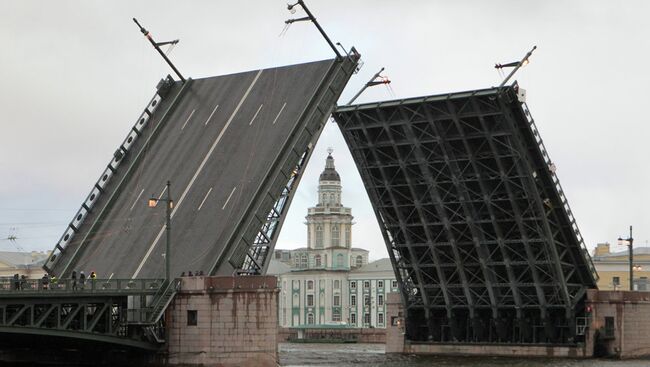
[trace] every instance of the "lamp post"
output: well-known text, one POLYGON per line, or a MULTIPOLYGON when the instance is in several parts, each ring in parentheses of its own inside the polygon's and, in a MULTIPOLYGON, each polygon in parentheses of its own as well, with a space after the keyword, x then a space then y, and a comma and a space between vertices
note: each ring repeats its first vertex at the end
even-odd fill
POLYGON ((166 199, 156 198, 152 196, 147 203, 150 208, 155 208, 160 200, 161 201, 166 203, 166 238, 165 267, 165 279, 168 283, 171 279, 170 273, 171 269, 170 262, 171 264, 171 211, 173 207, 173 200, 171 199, 170 186, 170 181, 167 181, 166 187, 167 195, 166 199))
MULTIPOLYGON (((629 267, 630 287, 630 291, 634 290, 633 276, 635 268, 633 264, 633 245, 632 226, 630 225, 629 229, 630 233, 628 238, 624 239, 620 237, 618 239, 618 244, 621 245, 627 244, 629 251, 629 267)), ((638 270, 642 269, 639 265, 638 270)))

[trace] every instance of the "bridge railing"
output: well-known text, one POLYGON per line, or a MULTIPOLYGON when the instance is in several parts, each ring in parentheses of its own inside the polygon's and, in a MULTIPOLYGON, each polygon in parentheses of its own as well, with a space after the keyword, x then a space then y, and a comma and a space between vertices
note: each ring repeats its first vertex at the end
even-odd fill
POLYGON ((543 158, 549 169, 553 184, 560 198, 564 210, 570 222, 571 228, 575 234, 580 245, 582 255, 595 281, 599 280, 599 277, 592 259, 587 248, 572 211, 559 180, 556 174, 554 165, 549 156, 543 141, 528 107, 526 103, 522 103, 522 107, 539 149, 541 151, 543 158))
POLYGON ((67 279, 57 280, 54 282, 50 281, 46 284, 42 279, 5 279, 0 280, 0 295, 17 294, 23 295, 27 293, 42 294, 47 293, 51 294, 64 293, 97 293, 101 294, 110 293, 138 294, 149 293, 154 294, 158 292, 166 286, 164 279, 87 279, 83 282, 79 280, 67 279))

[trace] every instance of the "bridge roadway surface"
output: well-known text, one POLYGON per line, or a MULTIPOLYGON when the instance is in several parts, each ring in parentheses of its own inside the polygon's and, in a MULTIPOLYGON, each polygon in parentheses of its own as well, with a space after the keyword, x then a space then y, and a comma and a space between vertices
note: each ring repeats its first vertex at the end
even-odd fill
MULTIPOLYGON (((147 278, 164 276, 165 230, 165 207, 163 201, 157 208, 149 208, 147 202, 150 196, 165 198, 166 181, 171 179, 171 194, 175 203, 172 213, 172 277, 184 271, 208 271, 222 252, 231 229, 240 221, 253 196, 286 139, 332 65, 333 59, 309 63, 193 80, 151 145, 143 151, 131 176, 119 191, 114 205, 81 247, 76 258, 65 269, 65 276, 73 270, 89 272, 94 271, 102 278, 147 278)), ((149 129, 160 122, 160 112, 165 110, 182 86, 178 81, 167 98, 163 100, 150 121, 149 129)), ((77 250, 80 242, 88 233, 90 224, 97 219, 90 216, 68 247, 77 250)), ((55 266, 54 273, 62 274, 63 266, 55 266)), ((116 175, 124 174, 126 168, 120 167, 116 175)), ((129 168, 135 162, 128 161, 129 168)))

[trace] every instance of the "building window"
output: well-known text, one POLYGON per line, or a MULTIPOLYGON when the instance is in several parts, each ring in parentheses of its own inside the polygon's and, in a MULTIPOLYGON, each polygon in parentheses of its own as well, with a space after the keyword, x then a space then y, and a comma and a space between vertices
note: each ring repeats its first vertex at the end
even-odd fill
POLYGON ((336 322, 340 322, 341 320, 341 313, 340 309, 334 309, 332 315, 332 321, 336 322))
POLYGON ((370 282, 368 281, 364 281, 364 288, 366 289, 370 288, 370 282))
POLYGON ((350 316, 350 324, 352 325, 356 325, 356 314, 354 313, 353 312, 350 316))
POLYGON ((377 284, 378 289, 379 288, 383 288, 384 286, 384 282, 381 280, 379 280, 377 284))
POLYGON ((384 296, 381 294, 379 294, 378 297, 378 306, 383 306, 384 302, 384 296))
POLYGON ((307 281, 307 289, 309 290, 313 290, 314 288, 314 282, 312 280, 308 280, 310 281, 307 281))
POLYGON ((356 295, 351 295, 351 306, 356 306, 356 295))
POLYGON ((308 266, 308 258, 307 254, 302 254, 300 258, 300 267, 303 268, 307 268, 308 266))
POLYGON ((368 324, 369 325, 371 321, 370 313, 365 313, 364 316, 364 324, 368 324))
POLYGON ((381 325, 385 324, 384 323, 384 315, 383 313, 379 313, 378 315, 378 319, 377 323, 381 325))
POLYGON ((354 281, 353 280, 350 284, 350 288, 352 289, 356 289, 356 282, 354 281))
POLYGON ((612 338, 615 337, 615 326, 614 317, 605 317, 605 327, 604 336, 608 338, 612 338))
POLYGON ((334 295, 333 300, 333 306, 340 306, 340 295, 334 295))
POLYGON ((331 245, 336 247, 340 245, 340 235, 339 226, 336 224, 334 224, 332 228, 332 234, 331 232, 332 238, 331 245))
POLYGON ((364 305, 368 306, 369 304, 370 306, 370 297, 369 295, 365 295, 364 298, 364 305))
POLYGON ((343 268, 344 266, 344 255, 342 254, 337 254, 336 261, 337 268, 343 268))
POLYGON ((196 310, 187 310, 187 325, 190 326, 197 326, 198 322, 198 311, 196 310))
POLYGON ((321 226, 317 226, 316 229, 316 248, 322 248, 323 246, 323 230, 321 226))
POLYGON ((351 225, 349 224, 344 228, 346 228, 345 243, 347 248, 351 247, 351 228, 350 230, 351 225))
POLYGON ((392 283, 392 288, 394 288, 394 289, 398 288, 398 284, 396 280, 393 280, 392 283))
POLYGON ((321 256, 319 255, 315 255, 314 259, 315 261, 315 266, 317 267, 321 267, 322 265, 321 260, 321 256))
POLYGON ((310 325, 314 324, 314 314, 312 313, 308 313, 307 318, 307 324, 311 324, 310 325))
POLYGON ((363 257, 360 255, 359 254, 356 258, 356 265, 357 267, 361 267, 363 264, 363 257))
POLYGON ((334 289, 340 289, 340 282, 339 280, 335 280, 334 283, 334 289))
POLYGON ((620 286, 620 277, 616 276, 614 277, 613 278, 613 284, 615 287, 620 286))
POLYGON ((312 307, 314 306, 314 295, 307 295, 307 306, 312 307))

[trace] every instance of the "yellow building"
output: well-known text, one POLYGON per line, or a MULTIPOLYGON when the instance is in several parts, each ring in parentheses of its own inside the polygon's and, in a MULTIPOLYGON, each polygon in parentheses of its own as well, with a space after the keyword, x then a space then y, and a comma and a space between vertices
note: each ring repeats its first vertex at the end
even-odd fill
MULTIPOLYGON (((629 253, 627 247, 618 246, 622 250, 614 252, 610 252, 610 243, 602 243, 597 245, 593 255, 593 261, 599 276, 598 287, 602 290, 629 290, 629 268, 629 253)), ((634 281, 634 289, 641 291, 650 291, 650 247, 634 247, 633 252, 634 257, 633 265, 635 269, 633 273, 634 281)))
POLYGON ((42 266, 48 257, 48 253, 32 251, 33 252, 22 252, 0 251, 0 278, 11 278, 15 274, 24 275, 28 278, 33 279, 38 279, 42 277, 45 272, 42 268, 42 266))

